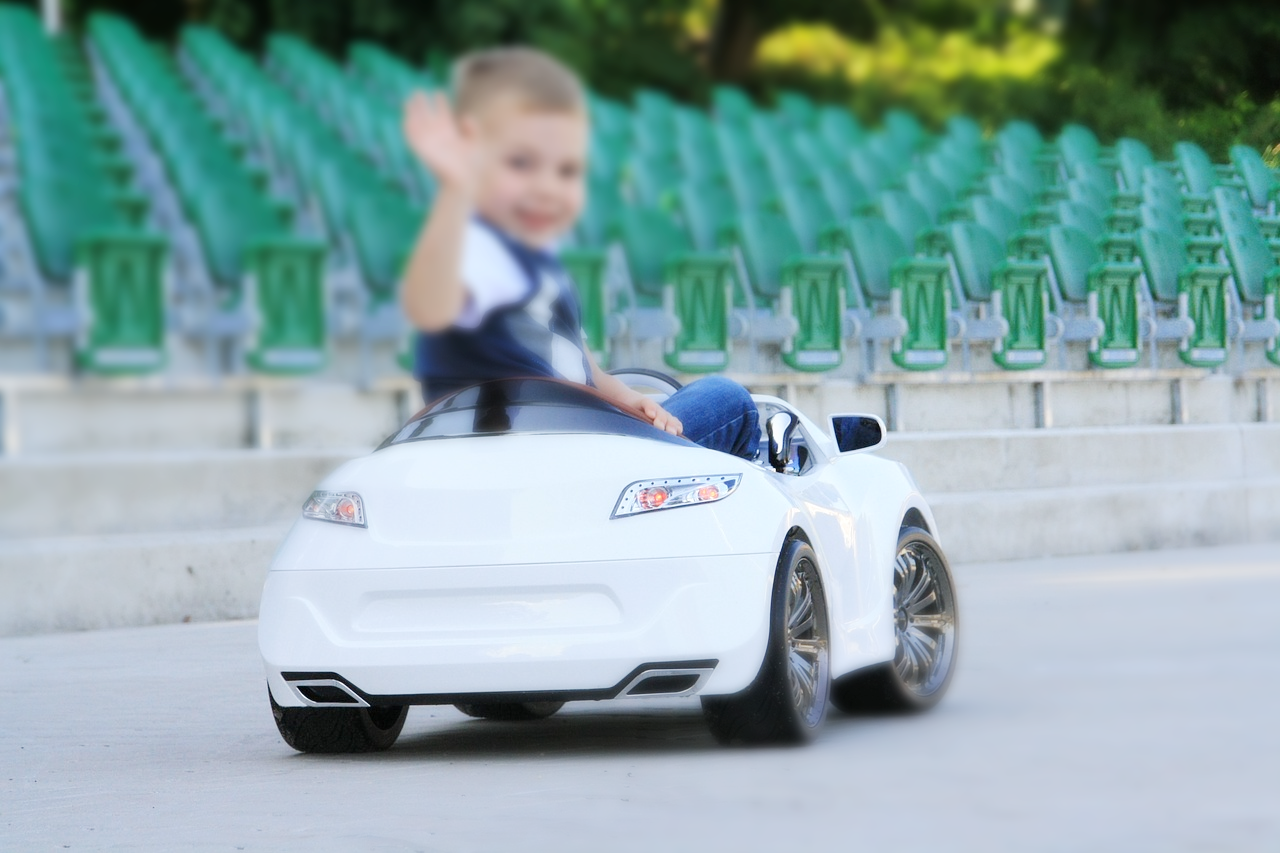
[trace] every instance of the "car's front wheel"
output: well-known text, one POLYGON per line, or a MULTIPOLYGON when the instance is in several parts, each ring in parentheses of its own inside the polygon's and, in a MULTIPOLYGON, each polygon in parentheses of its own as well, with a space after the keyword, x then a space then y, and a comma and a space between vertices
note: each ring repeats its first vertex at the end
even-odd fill
POLYGON ((273 715, 279 732, 286 743, 300 752, 315 753, 353 753, 385 750, 395 743, 403 727, 407 716, 408 706, 396 706, 353 708, 281 707, 270 697, 273 715))
POLYGON ((928 709, 941 700, 950 682, 956 663, 958 617, 954 583, 947 560, 935 540, 925 530, 907 526, 901 531, 894 568, 893 608, 895 629, 895 656, 893 661, 853 673, 836 681, 832 689, 832 702, 841 711, 916 711, 928 709))
POLYGON ((714 736, 722 743, 795 743, 809 740, 824 720, 830 684, 828 615, 824 590, 813 549, 801 539, 789 539, 780 557, 773 589, 768 646, 762 668, 752 684, 738 695, 702 698, 705 718, 714 736))

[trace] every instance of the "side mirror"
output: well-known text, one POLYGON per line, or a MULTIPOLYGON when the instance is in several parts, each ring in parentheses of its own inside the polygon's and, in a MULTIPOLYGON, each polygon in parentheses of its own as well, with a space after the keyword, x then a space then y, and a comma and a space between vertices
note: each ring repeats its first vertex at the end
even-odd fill
POLYGON ((784 473, 790 465, 791 457, 791 446, 799 420, 792 412, 781 411, 776 413, 768 418, 766 422, 766 433, 768 440, 770 465, 779 473, 784 473))
POLYGON ((883 421, 878 416, 855 414, 838 414, 831 416, 832 431, 840 453, 846 453, 873 449, 882 445, 885 441, 886 431, 883 421))

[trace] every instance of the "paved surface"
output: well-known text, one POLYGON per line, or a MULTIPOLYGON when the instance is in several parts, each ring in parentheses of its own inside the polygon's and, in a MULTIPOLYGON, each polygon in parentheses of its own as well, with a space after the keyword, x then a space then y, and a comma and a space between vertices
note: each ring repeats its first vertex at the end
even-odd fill
POLYGON ((800 749, 720 749, 704 729, 696 702, 577 704, 538 724, 473 721, 447 708, 414 708, 397 747, 381 755, 339 758, 296 755, 279 740, 270 717, 251 622, 175 626, 0 640, 0 850, 120 849, 125 850, 814 850, 836 845, 853 850, 1280 851, 1280 545, 961 567, 962 664, 948 699, 931 713, 913 718, 833 716, 816 743, 800 749))

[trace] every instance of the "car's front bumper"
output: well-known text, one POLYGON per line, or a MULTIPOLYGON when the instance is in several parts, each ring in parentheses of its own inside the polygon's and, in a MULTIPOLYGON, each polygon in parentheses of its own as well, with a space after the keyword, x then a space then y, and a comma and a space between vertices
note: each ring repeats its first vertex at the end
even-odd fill
POLYGON ((260 613, 259 640, 273 697, 282 706, 306 705, 309 700, 285 680, 338 681, 375 704, 380 697, 422 703, 477 699, 483 694, 604 698, 621 690, 641 667, 679 663, 715 666, 697 687, 700 693, 723 694, 745 689, 757 673, 766 649, 775 553, 710 557, 454 568, 272 571, 267 578, 260 613))

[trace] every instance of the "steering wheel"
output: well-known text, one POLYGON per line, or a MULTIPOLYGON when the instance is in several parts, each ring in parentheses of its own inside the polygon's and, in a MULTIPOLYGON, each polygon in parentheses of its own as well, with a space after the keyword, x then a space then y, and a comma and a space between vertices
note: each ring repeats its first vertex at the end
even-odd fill
POLYGON ((672 377, 659 371, 642 368, 620 368, 608 371, 609 374, 616 377, 631 388, 642 391, 646 389, 654 393, 670 396, 683 387, 681 383, 672 377))

